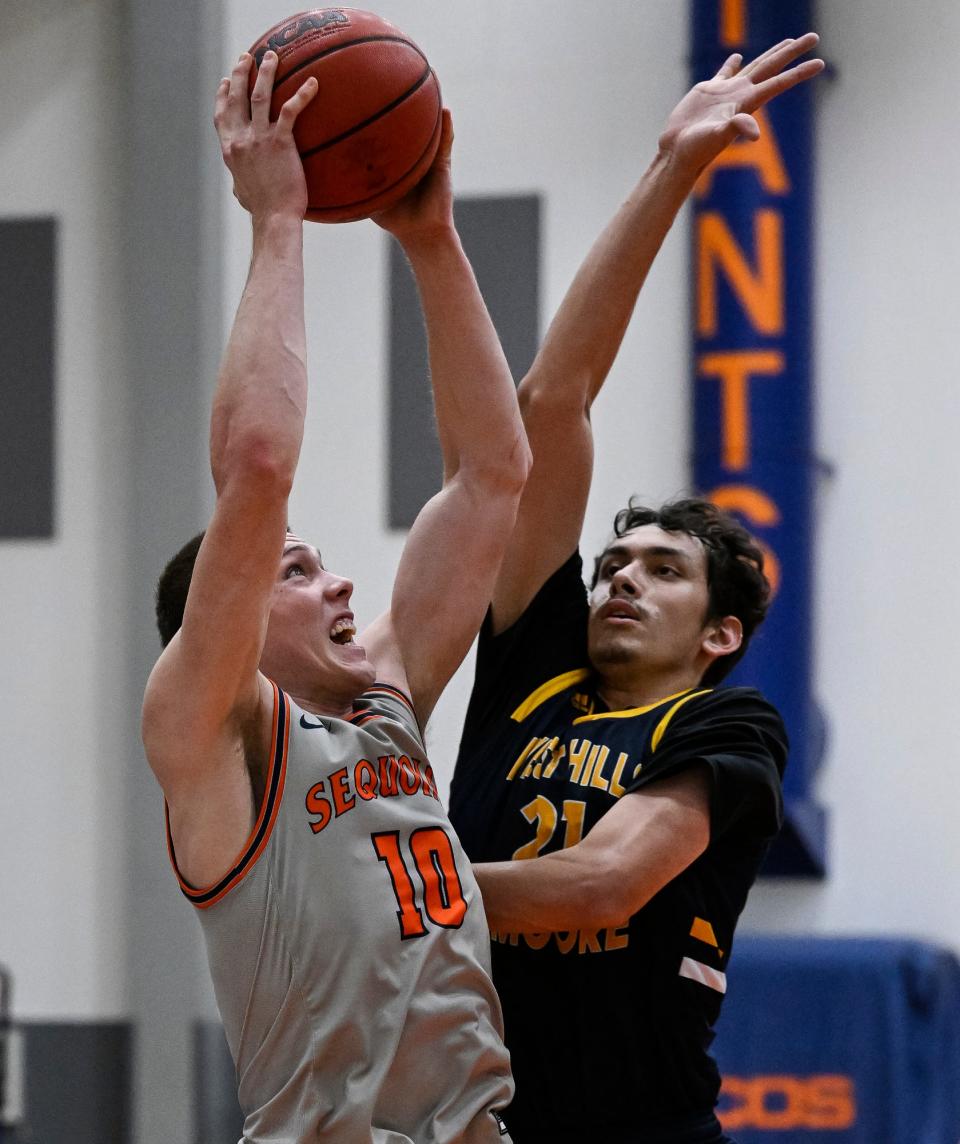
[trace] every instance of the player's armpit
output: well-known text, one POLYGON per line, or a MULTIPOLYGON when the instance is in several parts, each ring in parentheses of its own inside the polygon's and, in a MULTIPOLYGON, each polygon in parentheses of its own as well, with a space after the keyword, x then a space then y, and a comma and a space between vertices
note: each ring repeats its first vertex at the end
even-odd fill
POLYGON ((146 753, 164 794, 177 869, 193 888, 212 885, 230 869, 250 834, 258 809, 271 751, 277 691, 263 675, 254 676, 255 698, 250 708, 214 731, 191 735, 186 724, 176 725, 177 698, 182 694, 173 675, 165 680, 163 658, 151 678, 143 713, 143 737, 146 753))
POLYGON ((621 925, 703 853, 710 842, 710 780, 705 768, 696 766, 658 782, 642 792, 625 795, 576 846, 530 860, 477 864, 474 868, 491 928, 513 931, 553 931, 621 925))

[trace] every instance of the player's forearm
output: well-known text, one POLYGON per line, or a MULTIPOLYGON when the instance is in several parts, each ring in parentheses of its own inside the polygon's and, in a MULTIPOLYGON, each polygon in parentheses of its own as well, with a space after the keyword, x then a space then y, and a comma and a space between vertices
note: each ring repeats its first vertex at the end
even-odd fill
POLYGON ((302 221, 296 217, 279 215, 254 219, 252 263, 220 371, 211 423, 211 464, 218 491, 228 479, 252 469, 271 474, 281 482, 292 481, 302 439, 307 392, 303 286, 302 221))
POLYGON ((603 384, 619 350, 642 286, 679 210, 694 185, 696 173, 659 153, 623 204, 595 242, 576 275, 550 327, 534 363, 521 388, 552 401, 572 404, 576 409, 589 408, 603 384))
POLYGON ((408 242, 404 248, 415 275, 427 330, 430 370, 446 479, 467 466, 477 479, 520 491, 529 466, 529 454, 511 373, 473 272, 455 231, 451 228, 419 242, 408 242))
POLYGON ((573 848, 530 860, 473 864, 473 870, 480 888, 489 925, 492 930, 511 932, 550 932, 622 924, 632 911, 625 903, 615 884, 604 876, 601 865, 582 860, 583 852, 573 848))

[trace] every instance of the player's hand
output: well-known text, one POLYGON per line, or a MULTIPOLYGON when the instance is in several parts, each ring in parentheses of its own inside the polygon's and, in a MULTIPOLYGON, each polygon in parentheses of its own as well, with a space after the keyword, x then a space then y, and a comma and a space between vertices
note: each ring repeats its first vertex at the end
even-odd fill
POLYGON ((394 235, 402 243, 418 240, 449 232, 453 227, 453 197, 451 167, 451 155, 454 135, 451 112, 443 108, 440 143, 434 161, 424 178, 397 204, 372 216, 377 224, 394 235))
POLYGON ((305 81, 294 95, 283 104, 277 122, 269 121, 270 103, 278 61, 276 54, 269 51, 264 56, 252 91, 248 97, 249 75, 253 60, 249 52, 241 55, 229 78, 221 80, 216 97, 214 119, 224 160, 233 177, 235 198, 255 217, 276 214, 294 215, 302 219, 307 209, 307 192, 303 167, 293 138, 292 129, 297 117, 317 93, 318 85, 314 77, 305 81))
POLYGON ((818 44, 819 38, 814 32, 795 39, 785 39, 744 66, 740 54, 731 55, 713 78, 696 84, 673 110, 659 141, 660 153, 674 162, 681 164, 695 176, 735 139, 757 140, 761 131, 752 113, 780 94, 818 74, 825 66, 822 59, 807 60, 793 67, 788 66, 818 44))

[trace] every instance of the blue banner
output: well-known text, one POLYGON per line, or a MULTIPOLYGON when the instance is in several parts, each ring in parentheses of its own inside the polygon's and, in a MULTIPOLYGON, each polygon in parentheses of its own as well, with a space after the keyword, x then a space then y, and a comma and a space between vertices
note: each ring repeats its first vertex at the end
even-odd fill
POLYGON ((955 1144, 960 1137, 960 963, 951 950, 922 942, 900 939, 764 937, 739 936, 728 970, 728 990, 713 1049, 724 1079, 717 1112, 728 1134, 740 1144, 955 1144))
MULTIPOLYGON (((801 84, 755 113, 762 132, 757 142, 735 142, 703 173, 694 196, 692 224, 694 484, 703 494, 738 517, 763 542, 775 595, 769 615, 729 682, 757 686, 782 712, 792 741, 785 783, 786 824, 763 872, 822 875, 825 871, 825 815, 812 796, 812 784, 823 750, 823 725, 811 695, 813 518, 817 471, 812 439, 812 214, 814 85, 801 84)), ((692 0, 692 82, 712 76, 733 51, 748 61, 782 39, 812 30, 811 3, 800 0, 692 0)))

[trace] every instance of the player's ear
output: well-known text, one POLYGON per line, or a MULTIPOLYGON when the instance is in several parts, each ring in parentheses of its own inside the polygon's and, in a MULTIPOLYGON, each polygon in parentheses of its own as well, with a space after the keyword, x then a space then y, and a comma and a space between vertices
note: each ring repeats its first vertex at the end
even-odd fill
POLYGON ((715 657, 729 655, 740 648, 743 638, 743 629, 741 621, 735 616, 729 615, 717 620, 709 621, 704 630, 702 644, 703 649, 715 657))

